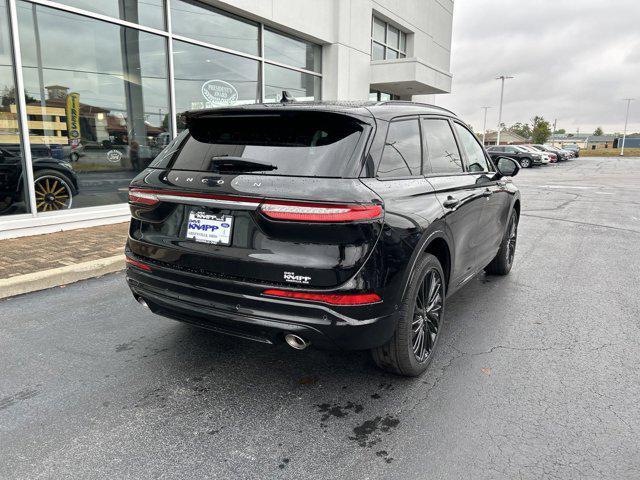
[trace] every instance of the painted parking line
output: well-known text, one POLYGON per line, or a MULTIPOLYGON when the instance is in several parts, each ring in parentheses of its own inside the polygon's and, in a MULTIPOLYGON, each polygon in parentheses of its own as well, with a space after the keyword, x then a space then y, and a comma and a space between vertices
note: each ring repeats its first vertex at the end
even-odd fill
POLYGON ((544 188, 565 189, 590 189, 599 188, 601 187, 595 186, 584 186, 564 185, 540 185, 540 187, 544 188))

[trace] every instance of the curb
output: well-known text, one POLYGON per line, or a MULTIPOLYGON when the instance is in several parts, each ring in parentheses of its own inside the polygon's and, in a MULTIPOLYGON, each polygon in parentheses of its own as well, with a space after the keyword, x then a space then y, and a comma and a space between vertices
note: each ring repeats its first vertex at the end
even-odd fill
POLYGON ((57 268, 36 272, 4 279, 0 279, 0 299, 68 284, 87 279, 92 278, 119 271, 125 268, 124 254, 114 256, 57 268))

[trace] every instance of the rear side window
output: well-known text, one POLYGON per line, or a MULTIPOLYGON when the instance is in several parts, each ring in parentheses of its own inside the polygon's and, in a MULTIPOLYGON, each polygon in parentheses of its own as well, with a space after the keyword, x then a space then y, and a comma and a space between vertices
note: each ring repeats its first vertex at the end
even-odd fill
POLYGON ((458 123, 454 123, 457 133, 466 154, 467 170, 470 172, 479 172, 490 171, 483 149, 475 136, 466 128, 458 123))
POLYGON ((430 168, 425 168, 424 174, 454 174, 463 172, 460 154, 452 131, 448 121, 443 119, 425 119, 423 123, 424 137, 429 160, 430 168))
POLYGON ((265 114, 249 114, 223 115, 190 119, 189 134, 172 164, 172 169, 226 173, 254 173, 270 175, 321 177, 342 177, 363 136, 366 127, 354 118, 342 115, 319 112, 281 112, 265 114))
POLYGON ((377 174, 379 178, 392 177, 397 177, 417 175, 421 175, 422 149, 420 135, 420 128, 418 119, 403 120, 390 122, 384 148, 377 174))

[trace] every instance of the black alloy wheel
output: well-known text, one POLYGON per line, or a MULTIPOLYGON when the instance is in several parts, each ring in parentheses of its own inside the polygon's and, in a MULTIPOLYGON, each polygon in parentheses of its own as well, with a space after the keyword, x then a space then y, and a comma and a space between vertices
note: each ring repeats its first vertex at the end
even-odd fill
POLYGON ((507 255, 508 263, 510 266, 513 262, 515 254, 517 239, 517 230, 518 224, 516 215, 512 215, 510 221, 508 233, 507 250, 507 255))
POLYGON ((443 329, 445 304, 445 276, 439 260, 433 254, 425 253, 421 259, 417 262, 398 309, 398 318, 395 332, 391 339, 381 346, 371 350, 373 359, 380 368, 404 376, 418 376, 426 370, 434 356, 437 343, 443 329))
POLYGON ((436 338, 439 330, 441 314, 443 310, 443 283, 439 273, 434 267, 425 274, 415 300, 414 313, 414 319, 412 325, 412 345, 414 354, 418 362, 424 362, 431 353, 435 344, 436 338))
POLYGON ((509 273, 513 264, 515 255, 517 240, 518 223, 519 217, 517 211, 512 210, 509 220, 509 222, 498 252, 492 261, 485 267, 485 271, 489 274, 498 275, 505 275, 509 273))

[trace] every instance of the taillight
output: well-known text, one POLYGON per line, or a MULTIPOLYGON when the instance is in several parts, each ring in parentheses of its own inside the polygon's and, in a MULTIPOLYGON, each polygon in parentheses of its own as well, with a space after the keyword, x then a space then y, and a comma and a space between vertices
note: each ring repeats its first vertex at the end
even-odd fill
POLYGON ((128 198, 130 203, 140 204, 152 206, 158 204, 159 200, 156 194, 146 191, 135 189, 130 189, 128 198))
POLYGON ((146 271, 151 271, 152 269, 150 266, 138 261, 133 259, 129 257, 125 257, 125 259, 126 263, 146 271))
POLYGON ((360 305, 376 303, 381 301, 381 297, 374 293, 335 294, 326 294, 306 292, 271 289, 263 291, 263 295, 278 297, 313 301, 335 305, 360 305))
POLYGON ((342 205, 320 204, 298 203, 286 202, 268 201, 259 206, 262 213, 272 219, 294 221, 319 222, 346 222, 360 220, 374 219, 382 216, 382 207, 379 205, 342 205))

